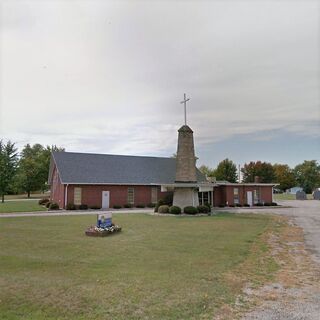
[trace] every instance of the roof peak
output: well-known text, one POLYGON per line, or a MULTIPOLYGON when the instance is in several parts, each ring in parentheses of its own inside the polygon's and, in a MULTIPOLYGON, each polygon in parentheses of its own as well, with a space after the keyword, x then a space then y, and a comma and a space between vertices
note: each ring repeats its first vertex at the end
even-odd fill
POLYGON ((187 125, 183 125, 183 127, 182 125, 178 131, 179 132, 188 132, 193 133, 193 130, 187 125))

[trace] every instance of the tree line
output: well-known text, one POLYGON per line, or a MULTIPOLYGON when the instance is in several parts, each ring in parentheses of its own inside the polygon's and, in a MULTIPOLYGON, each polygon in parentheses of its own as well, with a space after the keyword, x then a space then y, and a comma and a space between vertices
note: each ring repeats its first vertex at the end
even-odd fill
POLYGON ((27 193, 29 198, 32 191, 46 191, 48 187, 47 183, 50 163, 50 159, 52 151, 64 151, 64 149, 56 146, 43 146, 40 144, 35 144, 31 146, 30 144, 25 145, 20 153, 18 151, 15 144, 10 141, 5 142, 0 139, 0 191, 1 201, 4 202, 4 194, 12 194, 27 193))
MULTIPOLYGON (((311 193, 315 188, 320 187, 320 166, 316 160, 306 160, 302 163, 297 165, 293 168, 291 168, 286 164, 272 164, 267 162, 255 161, 257 162, 252 161, 246 164, 241 168, 242 178, 241 182, 248 183, 254 183, 258 177, 260 183, 279 183, 278 189, 284 191, 296 186, 302 187, 306 193, 311 193)), ((239 182, 239 173, 235 163, 227 158, 220 162, 216 168, 211 168, 205 165, 203 165, 199 168, 201 172, 207 176, 220 181, 239 182)))

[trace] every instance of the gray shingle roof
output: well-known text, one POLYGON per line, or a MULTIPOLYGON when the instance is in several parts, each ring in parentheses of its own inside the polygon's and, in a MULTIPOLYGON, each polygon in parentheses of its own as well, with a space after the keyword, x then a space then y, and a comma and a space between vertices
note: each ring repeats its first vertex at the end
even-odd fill
MULTIPOLYGON (((172 158, 149 157, 141 156, 128 156, 118 155, 96 154, 84 153, 62 152, 54 152, 52 155, 50 170, 53 168, 53 161, 56 164, 60 177, 62 183, 77 184, 142 184, 146 185, 151 184, 165 184, 174 183, 176 167, 176 159, 172 158)), ((205 177, 197 169, 198 182, 205 181, 205 177)), ((51 183, 50 179, 51 173, 49 174, 49 183, 51 183)))

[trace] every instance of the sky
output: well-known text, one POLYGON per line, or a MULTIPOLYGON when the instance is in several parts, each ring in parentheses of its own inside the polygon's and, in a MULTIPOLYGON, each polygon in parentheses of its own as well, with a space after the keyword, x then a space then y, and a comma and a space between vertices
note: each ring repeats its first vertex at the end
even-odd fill
POLYGON ((183 106, 180 102, 185 92, 190 99, 187 105, 187 124, 193 129, 198 166, 204 164, 213 167, 227 157, 237 164, 259 160, 274 163, 287 163, 292 167, 304 160, 320 160, 320 0, 257 1, 134 1, 30 1, 0 0, 0 139, 15 141, 20 150, 26 143, 63 146, 67 151, 132 155, 171 156, 177 149, 177 131, 184 122, 183 106))

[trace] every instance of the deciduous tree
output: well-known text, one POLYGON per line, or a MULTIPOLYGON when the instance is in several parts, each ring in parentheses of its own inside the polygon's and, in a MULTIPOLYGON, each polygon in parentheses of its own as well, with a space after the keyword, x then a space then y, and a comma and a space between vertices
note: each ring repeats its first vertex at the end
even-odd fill
POLYGON ((302 164, 298 164, 294 169, 294 174, 299 186, 303 188, 306 193, 312 193, 313 189, 320 186, 320 166, 316 160, 311 160, 309 161, 305 160, 302 164))
POLYGON ((237 168, 234 162, 226 158, 218 164, 217 168, 215 169, 213 174, 216 178, 218 180, 223 180, 234 183, 235 182, 237 182, 238 175, 237 174, 237 168))
POLYGON ((242 169, 240 170, 243 174, 243 182, 248 183, 256 182, 255 181, 255 177, 259 177, 259 182, 264 183, 268 183, 275 182, 275 175, 273 167, 271 163, 263 162, 259 161, 255 162, 251 161, 250 163, 246 163, 242 169))
POLYGON ((295 186, 296 184, 296 180, 292 169, 286 164, 274 164, 273 167, 275 175, 275 182, 279 183, 279 184, 278 188, 283 191, 284 191, 295 186))

